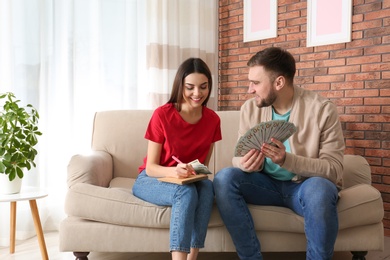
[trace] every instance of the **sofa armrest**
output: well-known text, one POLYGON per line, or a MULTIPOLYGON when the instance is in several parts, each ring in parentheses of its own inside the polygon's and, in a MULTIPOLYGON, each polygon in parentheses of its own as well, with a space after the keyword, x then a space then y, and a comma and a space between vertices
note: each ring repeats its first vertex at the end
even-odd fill
POLYGON ((347 188, 359 184, 367 184, 371 185, 371 170, 370 166, 365 158, 359 155, 344 155, 344 159, 343 182, 343 188, 347 188))
POLYGON ((77 183, 86 183, 98 186, 107 187, 112 179, 113 177, 113 161, 111 156, 109 153, 102 151, 94 151, 90 154, 86 155, 82 155, 78 154, 71 157, 70 161, 67 168, 67 183, 69 188, 70 188, 77 183))

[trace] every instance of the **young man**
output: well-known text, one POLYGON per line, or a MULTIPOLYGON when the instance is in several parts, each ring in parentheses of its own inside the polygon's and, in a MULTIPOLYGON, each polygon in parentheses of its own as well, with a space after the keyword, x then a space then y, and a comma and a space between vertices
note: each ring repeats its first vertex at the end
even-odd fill
POLYGON ((292 122, 298 130, 284 143, 274 139, 270 140, 276 145, 264 144, 256 149, 252 149, 242 157, 233 157, 233 167, 226 168, 217 173, 213 183, 219 212, 231 236, 240 259, 262 259, 261 248, 247 204, 280 206, 289 208, 304 218, 307 241, 307 259, 315 260, 332 259, 338 228, 337 204, 338 196, 338 185, 342 180, 344 145, 343 134, 336 107, 333 103, 313 92, 294 86, 294 76, 296 71, 295 60, 289 52, 275 47, 271 47, 257 53, 248 61, 249 71, 248 75, 249 83, 248 93, 256 96, 246 101, 241 108, 239 132, 239 137, 245 134, 248 130, 261 122, 273 120, 283 120, 292 122))

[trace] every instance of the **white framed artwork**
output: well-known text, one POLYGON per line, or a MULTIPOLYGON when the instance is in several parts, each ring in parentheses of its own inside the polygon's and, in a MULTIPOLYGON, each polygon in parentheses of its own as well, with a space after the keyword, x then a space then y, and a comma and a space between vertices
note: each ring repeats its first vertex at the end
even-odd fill
POLYGON ((244 0, 244 42, 267 39, 277 37, 277 17, 278 9, 277 0, 244 0))
POLYGON ((352 7, 352 0, 307 0, 307 47, 318 46, 340 43, 351 42, 352 7))

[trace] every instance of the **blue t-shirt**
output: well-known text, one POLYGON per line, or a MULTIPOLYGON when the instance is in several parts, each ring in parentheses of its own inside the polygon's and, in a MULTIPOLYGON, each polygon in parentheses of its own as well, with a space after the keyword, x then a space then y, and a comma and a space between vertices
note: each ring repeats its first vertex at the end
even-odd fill
MULTIPOLYGON (((278 180, 284 181, 288 181, 292 179, 292 178, 296 175, 292 173, 281 167, 277 164, 273 163, 271 159, 266 157, 263 171, 268 174, 272 177, 278 180)), ((275 120, 281 120, 288 121, 290 116, 290 111, 283 115, 278 115, 280 114, 275 113, 274 109, 272 109, 272 119, 275 120)), ((286 148, 286 152, 290 152, 291 150, 290 145, 288 140, 287 140, 283 143, 286 148)))

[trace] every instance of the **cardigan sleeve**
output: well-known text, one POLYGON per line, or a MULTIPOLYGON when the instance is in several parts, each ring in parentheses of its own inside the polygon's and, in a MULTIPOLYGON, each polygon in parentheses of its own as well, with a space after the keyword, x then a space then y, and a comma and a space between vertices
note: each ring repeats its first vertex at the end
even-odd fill
MULTIPOLYGON (((338 185, 342 179, 343 165, 343 156, 345 147, 343 133, 336 106, 330 101, 324 102, 318 114, 313 114, 316 118, 316 127, 319 133, 318 148, 318 157, 314 158, 306 156, 289 153, 286 154, 285 162, 283 163, 282 167, 294 173, 303 177, 312 177, 317 176, 326 178, 338 185)), ((311 140, 307 140, 306 146, 310 146, 311 140)))

